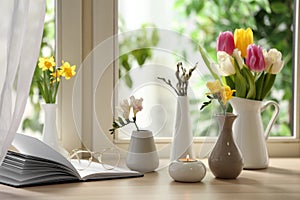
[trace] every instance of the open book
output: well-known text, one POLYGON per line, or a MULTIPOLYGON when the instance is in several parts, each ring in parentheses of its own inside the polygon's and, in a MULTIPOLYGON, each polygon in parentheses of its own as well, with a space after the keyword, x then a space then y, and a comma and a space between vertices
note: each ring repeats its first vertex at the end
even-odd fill
POLYGON ((144 175, 138 172, 120 168, 117 167, 112 170, 104 169, 101 164, 93 162, 87 169, 81 171, 76 169, 76 162, 71 162, 47 145, 35 138, 17 133, 12 145, 17 149, 18 152, 10 151, 9 150, 0 168, 0 183, 16 187, 21 187, 48 184, 67 182, 73 182, 93 180, 99 180, 121 178, 140 177, 144 175))

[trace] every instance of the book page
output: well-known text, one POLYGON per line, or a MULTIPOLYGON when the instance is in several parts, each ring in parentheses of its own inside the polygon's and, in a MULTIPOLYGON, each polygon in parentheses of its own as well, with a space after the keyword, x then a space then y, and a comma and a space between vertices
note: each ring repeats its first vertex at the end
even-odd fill
POLYGON ((36 138, 21 134, 17 133, 12 144, 19 152, 23 154, 42 158, 50 160, 61 164, 67 167, 74 172, 74 176, 75 174, 79 180, 80 176, 77 171, 69 161, 63 156, 47 145, 36 138))
POLYGON ((127 169, 116 167, 110 170, 104 168, 101 163, 91 162, 91 163, 89 167, 84 167, 89 165, 88 164, 89 160, 81 160, 80 163, 76 159, 72 159, 71 162, 77 170, 78 169, 84 169, 82 170, 78 170, 82 180, 95 179, 99 179, 103 178, 103 179, 123 177, 133 177, 144 176, 141 173, 127 169))

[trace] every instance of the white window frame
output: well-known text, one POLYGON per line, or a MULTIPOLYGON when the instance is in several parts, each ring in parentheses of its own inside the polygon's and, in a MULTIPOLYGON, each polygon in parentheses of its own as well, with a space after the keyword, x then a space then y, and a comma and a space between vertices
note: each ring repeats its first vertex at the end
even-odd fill
MULTIPOLYGON (((100 86, 97 90, 101 90, 101 103, 95 104, 97 110, 101 110, 104 114, 94 115, 94 90, 96 86, 92 80, 94 68, 86 70, 82 73, 78 74, 78 78, 80 83, 81 105, 75 109, 81 111, 80 123, 75 124, 74 120, 71 115, 72 109, 71 105, 73 88, 74 81, 62 82, 59 99, 60 138, 64 146, 69 150, 73 148, 78 148, 81 144, 77 132, 85 137, 85 145, 96 149, 114 143, 126 151, 129 141, 122 141, 115 139, 106 131, 99 135, 99 131, 96 118, 101 122, 101 126, 103 130, 108 130, 111 126, 112 118, 112 101, 115 105, 113 90, 117 75, 115 63, 113 63, 106 72, 104 77, 105 87, 100 86)), ((108 1, 106 0, 93 0, 89 1, 83 0, 67 0, 61 1, 57 0, 56 4, 57 14, 57 44, 56 42, 58 60, 65 59, 69 60, 73 63, 77 63, 78 67, 93 48, 106 39, 117 33, 117 0, 108 1)), ((295 81, 294 88, 294 114, 293 137, 276 138, 272 137, 267 142, 270 157, 300 157, 300 151, 300 77, 300 71, 296 66, 294 69, 294 77, 295 81)), ((296 3, 295 30, 297 34, 294 39, 295 44, 294 49, 294 65, 299 66, 300 51, 297 51, 300 47, 299 39, 300 35, 299 26, 299 22, 300 18, 299 13, 300 8, 298 0, 296 3)), ((195 155, 199 155, 201 147, 205 144, 213 145, 214 141, 200 138, 194 138, 194 145, 195 155)), ((159 149, 167 146, 167 150, 160 154, 163 158, 169 156, 169 145, 172 139, 157 139, 156 143, 159 149)), ((111 45, 111 55, 115 56, 117 52, 117 43, 115 40, 111 45)))

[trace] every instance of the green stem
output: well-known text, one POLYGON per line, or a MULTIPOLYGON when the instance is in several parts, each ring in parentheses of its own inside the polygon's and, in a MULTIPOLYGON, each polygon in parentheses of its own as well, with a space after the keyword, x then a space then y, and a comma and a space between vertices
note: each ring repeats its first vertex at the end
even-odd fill
POLYGON ((138 132, 139 130, 139 129, 135 121, 134 123, 137 129, 138 132))
POLYGON ((44 96, 45 103, 50 103, 49 100, 49 90, 47 82, 46 78, 47 79, 48 79, 46 71, 43 71, 43 77, 44 75, 43 80, 44 89, 45 97, 44 96))
POLYGON ((137 129, 138 132, 139 130, 139 129, 136 123, 136 117, 133 117, 133 122, 135 125, 137 129))
POLYGON ((53 97, 53 103, 57 102, 56 101, 56 98, 58 90, 58 89, 60 82, 59 83, 56 79, 55 86, 55 91, 53 97))

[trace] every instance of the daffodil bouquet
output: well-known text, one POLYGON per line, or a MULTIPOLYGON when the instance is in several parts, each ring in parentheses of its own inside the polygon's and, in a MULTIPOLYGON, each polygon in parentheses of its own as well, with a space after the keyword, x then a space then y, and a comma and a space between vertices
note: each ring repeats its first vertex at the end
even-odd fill
POLYGON ((229 86, 225 85, 226 86, 221 85, 220 81, 218 80, 216 80, 212 82, 207 82, 206 86, 210 91, 210 92, 206 94, 206 95, 209 100, 209 101, 203 103, 203 104, 200 109, 201 110, 205 108, 207 106, 212 103, 212 100, 216 99, 219 103, 221 107, 222 111, 222 114, 226 115, 226 113, 228 106, 228 102, 232 97, 235 90, 232 90, 229 86))
POLYGON ((62 77, 68 80, 74 76, 75 76, 76 72, 76 65, 71 66, 69 62, 66 62, 62 61, 62 65, 60 67, 56 67, 56 63, 54 59, 54 57, 40 57, 39 60, 38 66, 42 71, 42 75, 38 78, 37 82, 39 90, 46 104, 47 103, 55 103, 60 81, 62 77))
POLYGON ((220 79, 220 75, 221 75, 223 83, 236 90, 236 96, 238 97, 256 100, 263 100, 269 93, 274 83, 276 76, 281 70, 284 64, 282 60, 282 54, 278 50, 273 48, 268 51, 253 43, 253 31, 249 28, 246 29, 236 29, 233 34, 229 31, 221 32, 217 40, 217 58, 218 64, 211 63, 200 46, 200 52, 211 73, 215 79, 220 79))
POLYGON ((137 113, 143 109, 143 104, 142 106, 143 98, 137 99, 133 96, 130 97, 130 102, 126 99, 123 100, 121 104, 120 102, 120 108, 118 108, 119 113, 120 111, 120 116, 117 117, 117 118, 112 124, 113 127, 110 129, 109 130, 111 134, 114 134, 116 130, 132 123, 133 123, 138 131, 140 130, 138 126, 136 121, 137 119, 137 113), (131 111, 133 112, 133 116, 131 120, 130 118, 130 115, 131 111))

